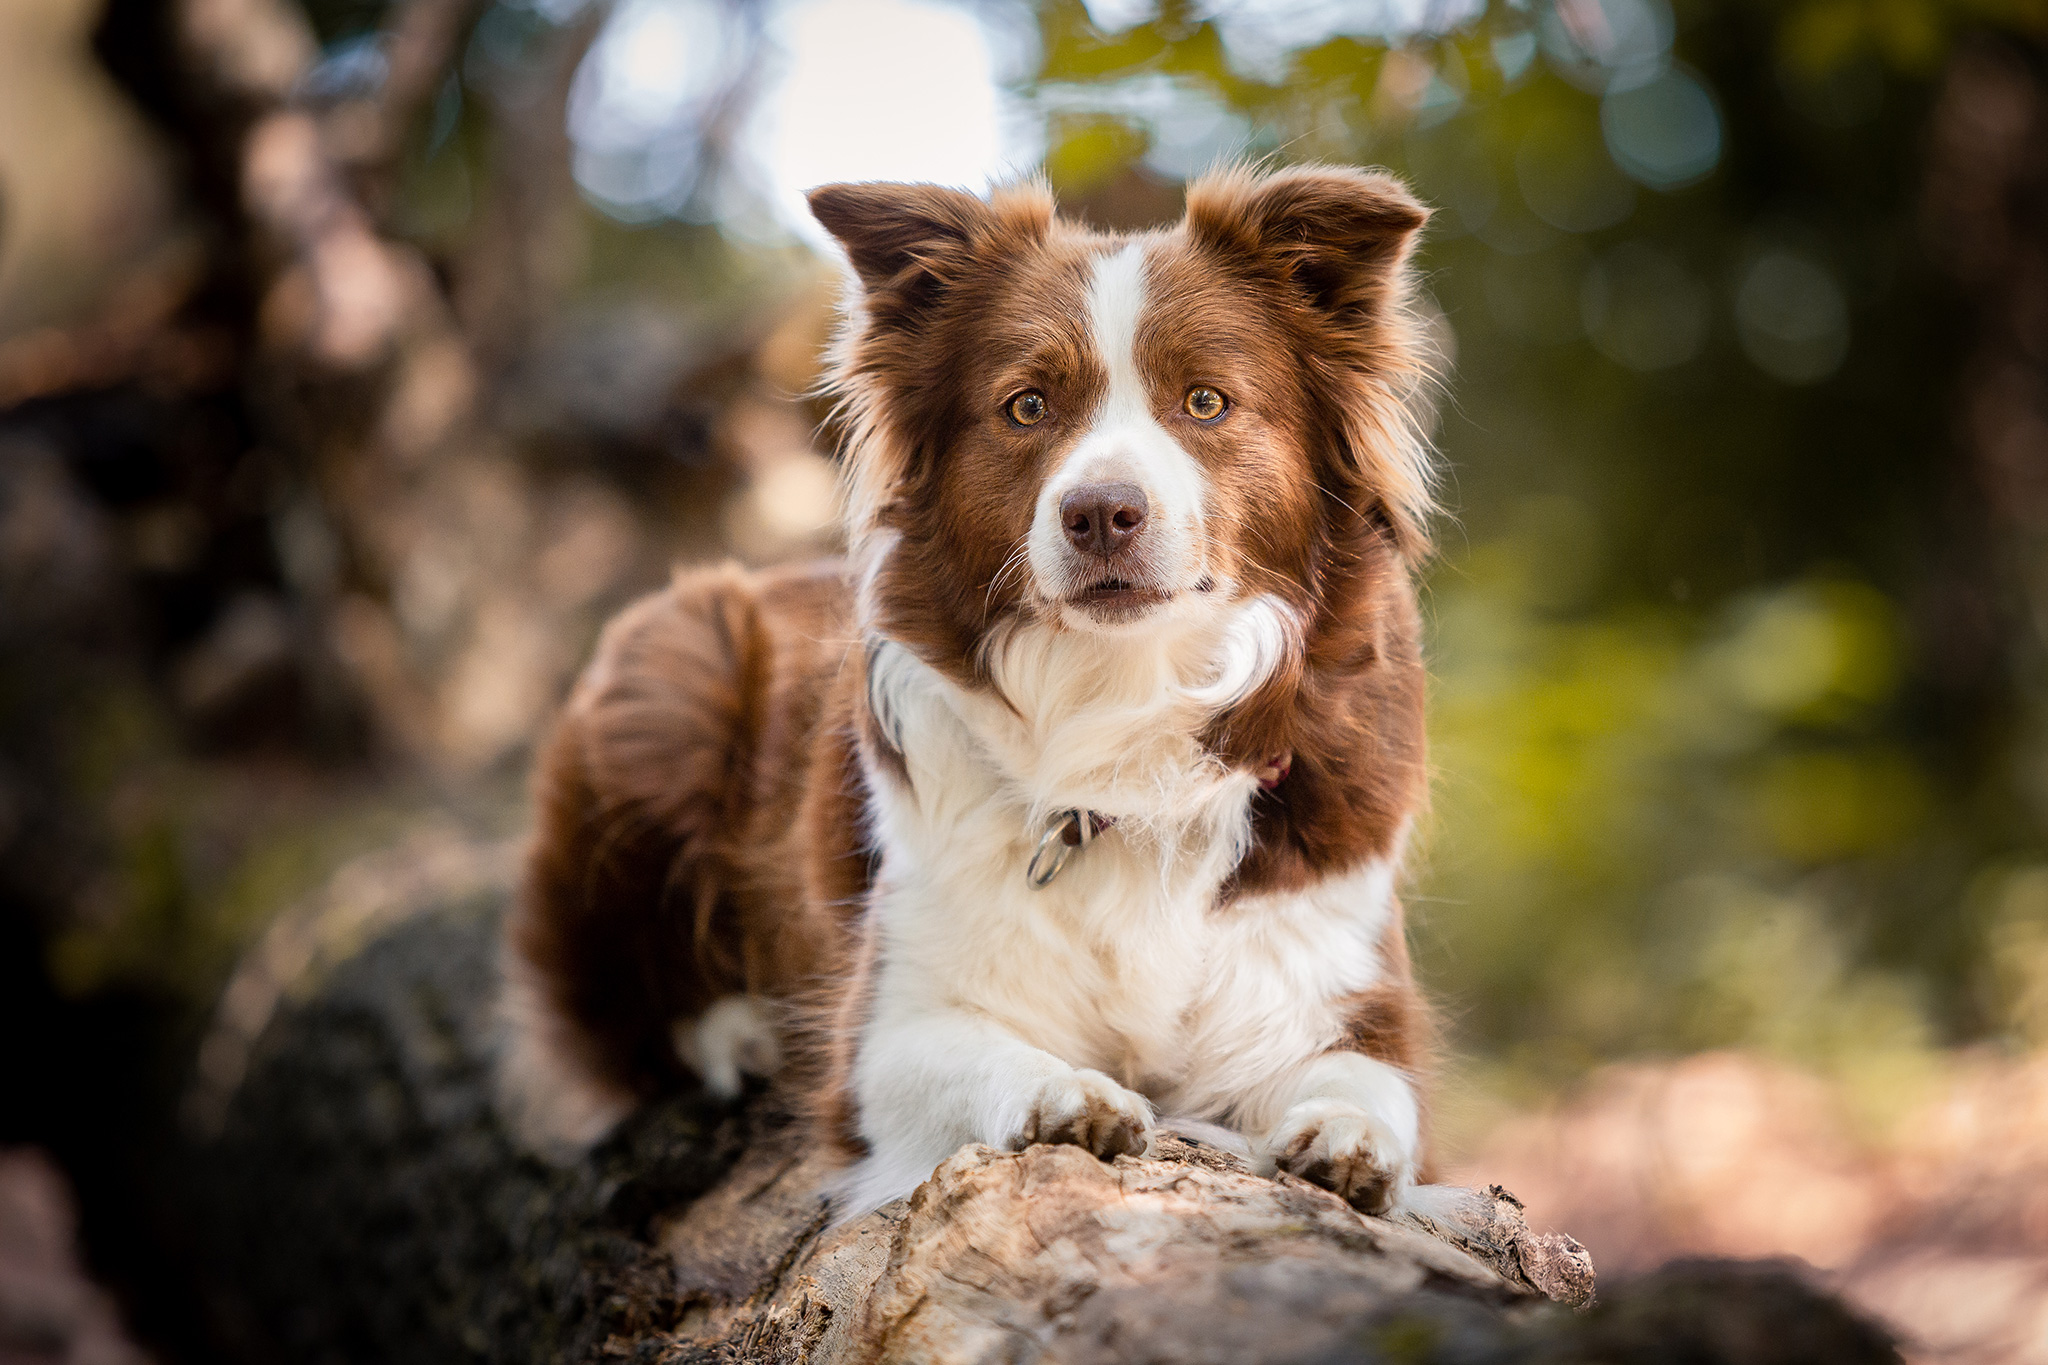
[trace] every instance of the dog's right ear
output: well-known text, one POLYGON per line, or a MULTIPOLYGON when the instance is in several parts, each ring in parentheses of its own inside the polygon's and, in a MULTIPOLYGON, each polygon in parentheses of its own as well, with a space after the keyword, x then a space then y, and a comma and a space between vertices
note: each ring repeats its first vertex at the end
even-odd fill
POLYGON ((808 193, 808 202, 814 216, 842 245, 865 293, 871 319, 910 321, 925 311, 973 265, 1017 235, 1033 240, 1042 239, 1050 225, 1054 203, 1041 186, 1031 185, 999 191, 987 201, 960 190, 929 184, 869 182, 825 185, 808 193))

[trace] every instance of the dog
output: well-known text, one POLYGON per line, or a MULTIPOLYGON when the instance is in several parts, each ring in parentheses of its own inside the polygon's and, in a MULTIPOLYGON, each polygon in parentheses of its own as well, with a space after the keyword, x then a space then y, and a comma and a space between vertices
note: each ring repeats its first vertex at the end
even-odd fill
POLYGON ((815 190, 809 204, 851 265, 828 377, 844 434, 845 561, 764 571, 690 570, 610 622, 539 758, 531 866, 508 933, 504 1094, 523 1133, 557 1153, 591 1145, 648 1096, 695 1081, 724 1096, 788 1063, 846 1164, 834 1191, 849 1216, 910 1192, 962 1144, 1073 1143, 1104 1159, 1143 1151, 1161 1118, 1227 1128, 1270 1164, 1326 1186, 1366 1213, 1395 1206, 1423 1168, 1430 1015, 1412 977, 1398 893, 1404 849, 1427 792, 1417 573, 1433 517, 1427 332, 1414 307, 1410 255, 1428 212, 1389 174, 1330 167, 1232 168, 1197 179, 1171 229, 1109 234, 1063 219, 1042 183, 974 194, 930 185, 841 184, 815 190))

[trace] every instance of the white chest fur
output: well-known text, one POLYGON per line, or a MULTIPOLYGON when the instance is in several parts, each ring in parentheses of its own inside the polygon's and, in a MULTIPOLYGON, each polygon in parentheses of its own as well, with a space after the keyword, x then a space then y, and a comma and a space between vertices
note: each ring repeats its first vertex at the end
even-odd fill
MULTIPOLYGON (((908 769, 908 786, 874 773, 871 817, 881 856, 871 914, 880 938, 872 1013, 860 1064, 864 1128, 873 1149, 860 1192, 869 1199, 903 1192, 963 1140, 1002 1141, 1016 1116, 969 1086, 953 1109, 940 1112, 911 1077, 938 1087, 962 1068, 1031 1068, 1009 1045, 1108 1075, 1144 1095, 1158 1111, 1263 1132, 1295 1098, 1305 1067, 1339 1036, 1342 998, 1375 982, 1394 878, 1390 862, 1373 862, 1294 895, 1242 898, 1220 907, 1217 894, 1245 849, 1257 779, 1225 768, 1196 741, 1218 685, 1213 676, 1186 683, 1177 654, 1230 655, 1231 638, 1197 632, 1151 656, 1112 649, 1098 638, 1053 632, 1009 642, 991 665, 1005 698, 962 690, 894 644, 870 655, 870 699, 908 769), (1049 818, 1075 806, 1116 820, 1043 889, 1031 886, 1024 871, 1049 818)), ((1239 611, 1236 631, 1263 631, 1259 610, 1239 611)))

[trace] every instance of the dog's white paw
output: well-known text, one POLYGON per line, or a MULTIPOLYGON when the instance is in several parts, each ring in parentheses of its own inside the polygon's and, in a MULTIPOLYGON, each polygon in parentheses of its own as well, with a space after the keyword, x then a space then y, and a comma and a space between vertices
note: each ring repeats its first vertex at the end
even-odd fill
POLYGON ((1096 1070, 1071 1069, 1046 1081, 1031 1102, 1022 1131, 1008 1145, 1017 1150, 1038 1143, 1077 1145, 1106 1161, 1120 1154, 1138 1155, 1149 1143, 1153 1119, 1152 1108, 1144 1098, 1096 1070))
POLYGON ((729 995, 718 1000, 696 1019, 676 1021, 671 1033, 678 1056, 702 1078, 708 1091, 722 1098, 735 1098, 743 1087, 743 1075, 770 1076, 780 1068, 782 1057, 779 1038, 771 1012, 762 1000, 747 995, 729 995))
POLYGON ((1329 1189, 1368 1215, 1385 1213, 1399 1203, 1415 1180, 1414 1156, 1392 1126, 1358 1105, 1332 1099, 1311 1099, 1290 1108, 1262 1145, 1278 1168, 1329 1189))

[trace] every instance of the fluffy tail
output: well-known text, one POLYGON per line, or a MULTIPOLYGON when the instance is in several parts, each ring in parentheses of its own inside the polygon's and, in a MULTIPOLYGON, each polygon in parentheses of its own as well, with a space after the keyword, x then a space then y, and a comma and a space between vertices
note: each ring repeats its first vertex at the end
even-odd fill
POLYGON ((536 829, 525 884, 507 940, 500 1088, 508 1116, 527 1140, 545 1153, 575 1151, 599 1139, 644 1097, 688 1079, 672 1033, 675 1021, 701 1015, 715 1000, 744 988, 741 950, 729 903, 732 881, 725 841, 743 817, 740 775, 748 770, 767 651, 756 593, 737 568, 681 575, 665 590, 634 604, 609 625, 541 755, 535 778, 536 829))

